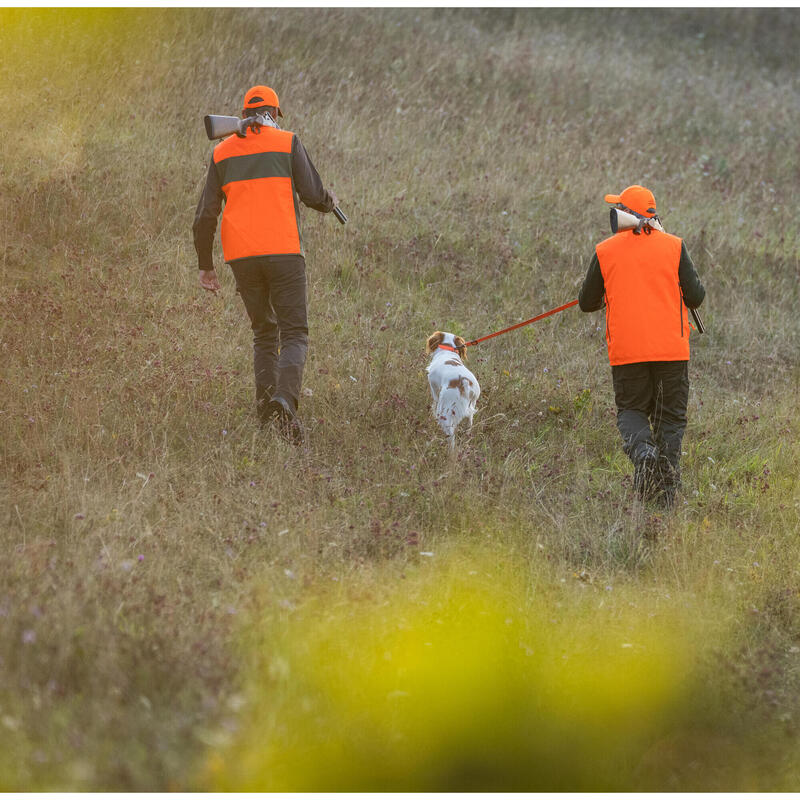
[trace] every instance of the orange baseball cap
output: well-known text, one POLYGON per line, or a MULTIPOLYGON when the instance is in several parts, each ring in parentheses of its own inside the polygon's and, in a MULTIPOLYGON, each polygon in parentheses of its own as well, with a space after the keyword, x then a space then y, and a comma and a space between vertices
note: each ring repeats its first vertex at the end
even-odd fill
POLYGON ((272 88, 262 85, 258 85, 250 88, 246 93, 244 98, 243 109, 253 109, 265 106, 271 106, 276 108, 279 116, 283 116, 280 109, 278 97, 276 93, 272 88))
POLYGON ((619 195, 615 195, 607 194, 604 199, 608 203, 616 204, 620 203, 635 212, 647 217, 651 217, 655 215, 656 211, 656 202, 653 193, 648 189, 639 185, 633 185, 628 187, 619 195))

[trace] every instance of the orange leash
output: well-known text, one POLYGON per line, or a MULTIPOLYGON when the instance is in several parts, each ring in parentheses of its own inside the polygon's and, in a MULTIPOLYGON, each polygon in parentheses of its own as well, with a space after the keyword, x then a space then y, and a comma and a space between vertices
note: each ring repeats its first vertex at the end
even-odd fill
POLYGON ((577 304, 579 302, 577 299, 568 303, 543 313, 525 321, 516 324, 501 330, 471 341, 467 342, 465 346, 472 346, 484 341, 519 328, 530 324, 560 312, 577 304))

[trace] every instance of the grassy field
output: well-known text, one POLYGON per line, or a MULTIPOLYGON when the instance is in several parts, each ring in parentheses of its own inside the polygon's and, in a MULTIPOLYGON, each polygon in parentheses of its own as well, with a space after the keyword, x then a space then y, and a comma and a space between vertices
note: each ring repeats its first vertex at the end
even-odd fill
POLYGON ((800 202, 800 12, 796 10, 93 10, 0 10, 0 493, 0 790, 302 789, 307 790, 799 790, 800 782, 800 565, 798 461, 800 202), (707 290, 707 335, 694 338, 683 494, 671 515, 634 503, 630 467, 619 445, 601 315, 574 310, 471 349, 469 362, 484 389, 474 430, 452 462, 429 411, 423 342, 435 329, 478 337, 575 298, 595 243, 609 233, 604 194, 638 182, 654 190, 666 229, 684 238, 707 290), (250 329, 227 266, 219 262, 222 294, 200 291, 190 227, 210 154, 201 116, 238 113, 243 91, 262 81, 276 87, 286 117, 351 219, 348 224, 304 210, 312 330, 301 412, 309 437, 300 450, 257 428, 253 411, 250 329))

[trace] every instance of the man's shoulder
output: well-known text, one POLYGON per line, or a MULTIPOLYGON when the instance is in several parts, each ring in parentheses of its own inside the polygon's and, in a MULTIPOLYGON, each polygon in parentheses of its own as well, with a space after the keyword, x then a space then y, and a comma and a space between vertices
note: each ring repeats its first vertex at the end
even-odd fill
POLYGON ((253 154, 273 150, 289 153, 292 149, 295 136, 293 132, 274 128, 262 127, 259 133, 248 131, 245 137, 240 137, 234 134, 224 139, 215 146, 213 153, 213 157, 216 162, 231 156, 253 154))
MULTIPOLYGON (((628 230, 624 231, 620 231, 602 240, 596 245, 596 249, 603 248, 607 248, 623 242, 635 235, 633 231, 628 230)), ((682 239, 675 235, 654 228, 649 234, 645 233, 640 235, 656 237, 653 241, 659 240, 669 242, 680 246, 682 243, 682 239)))
POLYGON ((602 251, 614 246, 623 240, 626 232, 621 231, 602 240, 596 245, 595 250, 598 252, 602 251))
POLYGON ((280 129, 271 129, 272 134, 276 137, 284 141, 287 141, 291 144, 296 137, 295 133, 291 131, 280 129))
POLYGON ((213 160, 217 162, 231 154, 237 150, 241 150, 241 143, 245 140, 233 134, 226 137, 216 144, 213 149, 213 160))
POLYGON ((682 243, 682 238, 673 234, 662 231, 655 231, 661 236, 666 238, 666 240, 678 245, 679 247, 682 243))
POLYGON ((683 240, 678 236, 662 231, 653 231, 653 235, 657 234, 661 243, 661 247, 671 254, 671 257, 679 257, 683 247, 683 240))

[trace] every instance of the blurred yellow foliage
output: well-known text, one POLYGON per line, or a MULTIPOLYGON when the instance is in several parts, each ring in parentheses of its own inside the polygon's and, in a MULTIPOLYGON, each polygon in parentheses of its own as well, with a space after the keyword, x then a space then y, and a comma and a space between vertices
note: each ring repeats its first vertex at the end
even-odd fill
POLYGON ((213 752, 206 767, 210 788, 221 790, 312 791, 421 791, 622 790, 633 787, 631 769, 662 732, 674 708, 687 700, 687 680, 696 654, 691 622, 677 604, 656 613, 635 606, 623 593, 583 592, 567 617, 552 589, 541 590, 497 568, 497 557, 452 557, 386 589, 355 606, 337 592, 315 599, 289 618, 276 649, 261 654, 251 688, 252 707, 235 744, 225 753, 213 752))

